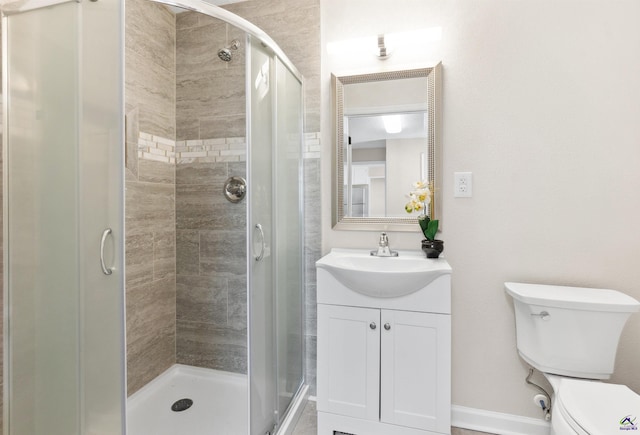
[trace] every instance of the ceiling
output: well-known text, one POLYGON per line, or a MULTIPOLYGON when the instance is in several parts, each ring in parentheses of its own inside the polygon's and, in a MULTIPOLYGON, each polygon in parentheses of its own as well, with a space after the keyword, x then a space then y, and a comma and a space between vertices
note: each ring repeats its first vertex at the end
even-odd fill
POLYGON ((387 133, 384 124, 382 114, 368 115, 348 116, 349 135, 351 138, 351 143, 354 148, 372 148, 385 147, 387 139, 427 138, 428 121, 426 112, 420 111, 419 112, 399 113, 393 115, 400 115, 402 130, 398 133, 387 133))

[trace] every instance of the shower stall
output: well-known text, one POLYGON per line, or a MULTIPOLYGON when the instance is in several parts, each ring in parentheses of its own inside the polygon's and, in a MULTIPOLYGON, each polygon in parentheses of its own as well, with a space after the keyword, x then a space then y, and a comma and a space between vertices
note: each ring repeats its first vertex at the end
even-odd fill
POLYGON ((304 371, 304 259, 302 195, 303 83, 301 74, 278 45, 263 30, 227 10, 198 0, 163 1, 155 0, 30 0, 5 3, 2 7, 3 74, 4 376, 4 435, 100 434, 159 435, 166 433, 257 435, 291 433, 307 394, 304 371))

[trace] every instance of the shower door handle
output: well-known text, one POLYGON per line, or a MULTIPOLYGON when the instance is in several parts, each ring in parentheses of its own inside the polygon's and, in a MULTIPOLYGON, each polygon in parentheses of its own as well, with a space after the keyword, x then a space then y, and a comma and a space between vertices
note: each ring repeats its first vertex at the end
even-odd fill
POLYGON ((259 254, 255 256, 255 261, 259 262, 263 259, 265 250, 265 238, 263 229, 261 223, 260 225, 259 223, 255 225, 255 230, 256 228, 259 232, 260 238, 260 252, 259 254))
POLYGON ((108 236, 112 234, 112 229, 108 228, 103 231, 103 232, 100 244, 100 260, 102 271, 105 275, 110 275, 114 272, 112 268, 108 268, 105 263, 104 254, 105 243, 108 236))

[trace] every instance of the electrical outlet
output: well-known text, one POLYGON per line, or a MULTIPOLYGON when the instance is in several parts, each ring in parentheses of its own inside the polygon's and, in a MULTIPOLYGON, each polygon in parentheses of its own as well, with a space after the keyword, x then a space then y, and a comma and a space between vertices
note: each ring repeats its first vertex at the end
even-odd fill
POLYGON ((472 197, 472 172, 454 172, 454 197, 472 197))

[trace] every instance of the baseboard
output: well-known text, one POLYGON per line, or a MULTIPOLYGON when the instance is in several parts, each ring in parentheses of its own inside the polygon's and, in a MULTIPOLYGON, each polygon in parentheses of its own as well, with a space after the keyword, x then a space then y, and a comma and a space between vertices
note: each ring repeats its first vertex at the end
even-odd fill
POLYGON ((550 431, 550 423, 543 420, 527 417, 454 405, 452 407, 452 426, 477 431, 501 435, 549 435, 550 431))

